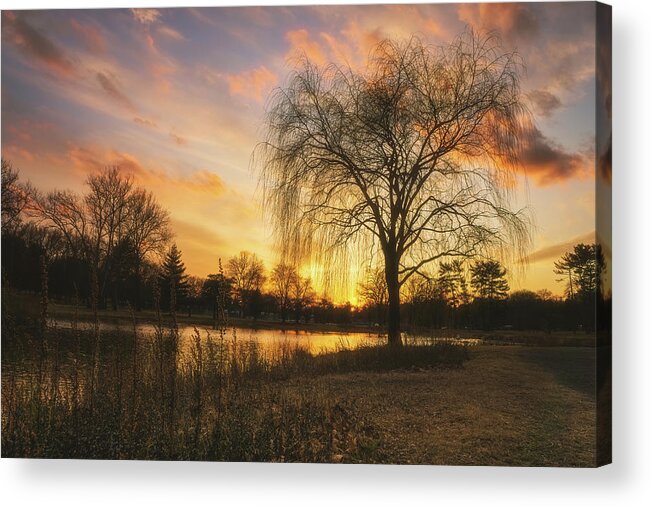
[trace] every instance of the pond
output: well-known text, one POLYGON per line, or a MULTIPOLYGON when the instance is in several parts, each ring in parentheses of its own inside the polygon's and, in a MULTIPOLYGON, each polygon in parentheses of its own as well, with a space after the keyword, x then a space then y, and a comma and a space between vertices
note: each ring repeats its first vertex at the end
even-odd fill
MULTIPOLYGON (((232 343, 234 340, 239 344, 255 343, 263 349, 274 349, 280 345, 299 346, 313 354, 318 354, 332 352, 343 349, 353 349, 362 346, 372 346, 385 344, 387 339, 385 333, 362 331, 345 331, 339 330, 325 331, 303 330, 260 329, 237 327, 228 327, 225 332, 224 339, 232 343)), ((180 347, 181 352, 188 349, 197 329, 203 342, 210 336, 215 341, 220 339, 219 332, 209 327, 198 325, 180 325, 179 329, 180 347)), ((442 341, 449 341, 471 345, 479 344, 481 340, 474 338, 454 338, 435 336, 414 336, 403 333, 403 340, 407 343, 418 343, 442 341)), ((140 323, 135 326, 139 337, 153 337, 155 333, 155 325, 146 323, 140 323)), ((114 324, 100 323, 100 332, 117 330, 132 333, 134 327, 124 324, 114 324)), ((72 324, 68 321, 61 320, 52 322, 56 328, 70 328, 72 324)), ((80 329, 92 329, 92 323, 78 323, 80 329)))

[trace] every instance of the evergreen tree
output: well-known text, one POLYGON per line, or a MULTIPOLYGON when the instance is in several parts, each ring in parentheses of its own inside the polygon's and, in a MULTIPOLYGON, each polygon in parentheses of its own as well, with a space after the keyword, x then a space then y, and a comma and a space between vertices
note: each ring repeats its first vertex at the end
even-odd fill
POLYGON ((170 296, 173 284, 175 291, 177 305, 185 303, 188 286, 188 277, 185 272, 186 268, 181 258, 182 253, 174 243, 167 252, 163 261, 160 280, 161 290, 161 306, 166 310, 170 310, 170 296))
POLYGON ((506 277, 506 269, 496 260, 477 261, 471 268, 471 284, 476 293, 479 298, 491 300, 502 300, 506 298, 509 290, 509 286, 506 277))
POLYGON ((458 260, 454 260, 447 263, 440 263, 437 281, 438 285, 448 304, 453 308, 457 308, 468 301, 468 295, 465 270, 462 261, 458 260))
POLYGON ((563 277, 556 281, 562 281, 567 277, 566 294, 567 298, 571 300, 577 298, 584 300, 590 300, 595 297, 599 288, 601 277, 604 267, 604 260, 602 251, 600 245, 594 244, 589 245, 581 243, 574 246, 573 251, 565 253, 560 260, 554 263, 555 268, 554 272, 563 277))

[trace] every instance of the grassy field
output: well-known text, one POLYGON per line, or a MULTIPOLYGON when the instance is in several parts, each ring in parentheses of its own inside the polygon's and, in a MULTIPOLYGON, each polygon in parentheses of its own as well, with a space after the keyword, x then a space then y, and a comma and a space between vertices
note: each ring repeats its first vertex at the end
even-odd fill
MULTIPOLYGON (((353 406, 375 433, 374 450, 368 460, 378 463, 587 467, 595 465, 596 411, 594 383, 594 348, 553 348, 480 346, 471 348, 470 359, 459 369, 435 369, 330 375, 320 379, 332 397, 353 406)), ((288 385, 304 384, 304 379, 294 379, 288 385)))

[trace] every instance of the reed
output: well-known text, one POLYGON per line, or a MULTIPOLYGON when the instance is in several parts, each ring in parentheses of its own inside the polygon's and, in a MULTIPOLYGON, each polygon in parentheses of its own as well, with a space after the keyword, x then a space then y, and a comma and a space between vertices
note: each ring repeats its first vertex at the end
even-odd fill
MULTIPOLYGON (((468 355, 465 347, 454 343, 408 344, 397 351, 384 346, 364 346, 353 349, 342 343, 337 351, 315 355, 302 346, 285 342, 264 346, 239 339, 234 328, 229 332, 224 312, 218 311, 214 331, 195 330, 190 339, 180 340, 173 309, 169 321, 165 323, 157 303, 157 323, 152 334, 139 333, 132 313, 133 329, 101 330, 95 321, 90 329, 81 330, 75 316, 69 329, 51 327, 43 317, 33 334, 26 328, 12 337, 12 347, 21 350, 18 368, 2 364, 2 457, 12 457, 323 462, 342 461, 356 462, 366 459, 375 437, 374 429, 344 400, 331 398, 322 377, 344 372, 460 366, 468 355)), ((47 315, 47 299, 44 295, 41 315, 47 315)))

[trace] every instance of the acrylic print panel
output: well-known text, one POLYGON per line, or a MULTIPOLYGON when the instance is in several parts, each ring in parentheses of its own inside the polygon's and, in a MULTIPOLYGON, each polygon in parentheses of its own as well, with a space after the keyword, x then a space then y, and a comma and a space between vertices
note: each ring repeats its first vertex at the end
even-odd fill
POLYGON ((594 467, 610 462, 611 156, 611 7, 593 2, 7 11, 2 12, 2 457, 594 467))

